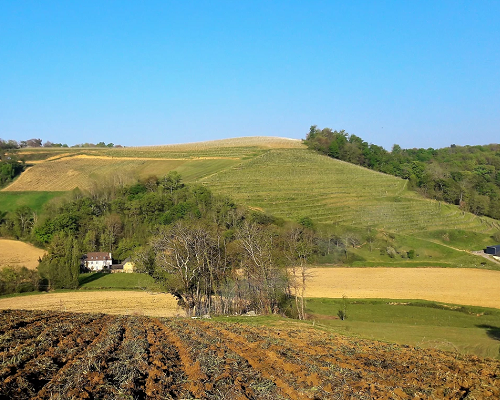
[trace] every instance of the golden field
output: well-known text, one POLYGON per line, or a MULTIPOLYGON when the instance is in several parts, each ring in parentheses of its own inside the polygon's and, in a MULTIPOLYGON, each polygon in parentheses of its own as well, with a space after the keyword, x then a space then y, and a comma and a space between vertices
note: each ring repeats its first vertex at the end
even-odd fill
POLYGON ((45 250, 36 247, 20 241, 5 239, 0 239, 0 268, 4 266, 24 266, 30 269, 35 269, 38 265, 38 259, 42 257, 45 253, 45 250))
POLYGON ((312 276, 306 286, 306 297, 325 298, 339 298, 345 295, 350 298, 418 299, 465 305, 500 308, 500 271, 454 268, 312 268, 310 271, 312 276))
POLYGON ((177 306, 177 301, 172 295, 163 293, 150 293, 143 291, 79 291, 81 292, 58 293, 47 293, 18 297, 0 299, 0 309, 13 309, 36 310, 58 311, 79 312, 95 312, 119 315, 144 315, 158 317, 166 317, 181 316, 185 315, 184 311, 177 306))

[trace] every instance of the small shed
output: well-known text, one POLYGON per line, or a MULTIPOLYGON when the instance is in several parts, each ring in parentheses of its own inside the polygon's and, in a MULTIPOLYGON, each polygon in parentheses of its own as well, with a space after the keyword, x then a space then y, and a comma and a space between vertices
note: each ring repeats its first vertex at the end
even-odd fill
POLYGON ((125 259, 123 263, 123 272, 128 273, 133 273, 135 268, 135 266, 134 261, 133 263, 130 257, 126 259, 125 259))
POLYGON ((109 269, 111 273, 120 273, 124 272, 122 264, 113 264, 109 269))
POLYGON ((496 256, 500 256, 500 243, 499 245, 489 246, 486 248, 484 252, 487 254, 496 256))

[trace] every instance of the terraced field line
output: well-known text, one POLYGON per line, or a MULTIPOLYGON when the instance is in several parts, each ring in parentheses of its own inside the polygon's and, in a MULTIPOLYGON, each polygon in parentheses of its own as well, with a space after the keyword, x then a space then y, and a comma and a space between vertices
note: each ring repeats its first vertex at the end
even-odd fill
POLYGON ((418 299, 465 305, 500 308, 500 271, 485 270, 470 268, 311 268, 312 276, 306 286, 306 297, 341 298, 344 294, 351 298, 418 299))
POLYGON ((129 157, 107 156, 81 155, 75 155, 77 156, 67 157, 67 158, 90 159, 96 159, 113 160, 117 161, 122 160, 133 160, 156 161, 182 161, 205 160, 216 160, 220 159, 239 160, 241 157, 236 157, 216 156, 218 157, 210 156, 205 157, 203 156, 197 157, 175 158, 168 158, 164 157, 160 158, 148 157, 129 157))

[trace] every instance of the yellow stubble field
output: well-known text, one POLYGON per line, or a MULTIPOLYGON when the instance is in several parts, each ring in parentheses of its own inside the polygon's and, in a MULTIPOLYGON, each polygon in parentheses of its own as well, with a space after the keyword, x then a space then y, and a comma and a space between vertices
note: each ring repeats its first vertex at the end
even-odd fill
POLYGON ((500 308, 500 271, 457 268, 311 268, 311 277, 306 287, 306 297, 324 298, 340 298, 344 295, 351 298, 420 299, 454 304, 500 308))
POLYGON ((80 292, 58 293, 46 293, 35 295, 0 299, 0 309, 15 309, 36 310, 102 313, 120 315, 145 315, 157 317, 163 317, 184 316, 185 312, 177 305, 177 301, 172 295, 164 293, 151 293, 143 291, 78 291, 80 292))
POLYGON ((38 259, 42 257, 45 253, 45 250, 36 247, 20 241, 5 239, 0 239, 0 268, 7 266, 24 266, 30 269, 35 269, 38 265, 38 259))

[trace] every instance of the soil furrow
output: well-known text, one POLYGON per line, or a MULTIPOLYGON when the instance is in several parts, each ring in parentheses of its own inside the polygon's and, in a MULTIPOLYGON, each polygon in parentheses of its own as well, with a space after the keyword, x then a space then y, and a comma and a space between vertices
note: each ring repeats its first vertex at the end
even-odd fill
MULTIPOLYGON (((246 359, 252 367, 258 370, 265 377, 272 380, 281 390, 284 394, 292 399, 297 399, 314 398, 314 395, 308 394, 298 390, 288 382, 295 380, 298 381, 305 381, 308 387, 313 387, 306 377, 301 377, 303 371, 303 367, 285 361, 279 356, 272 351, 262 350, 257 344, 248 342, 241 336, 221 327, 213 327, 217 331, 214 335, 225 339, 224 344, 230 349, 240 356, 246 359), (279 371, 288 378, 283 379, 277 375, 279 371)), ((204 327, 208 330, 212 327, 206 322, 204 327)))

